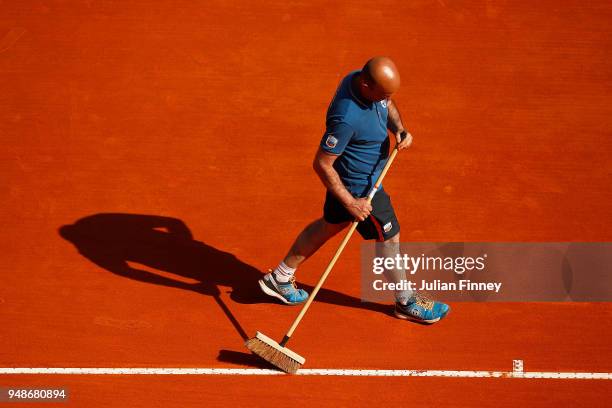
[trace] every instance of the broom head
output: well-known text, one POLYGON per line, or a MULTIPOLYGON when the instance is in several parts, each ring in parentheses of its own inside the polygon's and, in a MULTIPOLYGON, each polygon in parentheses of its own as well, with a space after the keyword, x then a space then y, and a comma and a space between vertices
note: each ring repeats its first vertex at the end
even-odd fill
POLYGON ((252 352, 281 370, 288 373, 293 374, 304 364, 305 359, 301 356, 287 348, 281 346, 276 342, 270 338, 259 332, 257 332, 255 337, 250 339, 245 342, 246 347, 252 352))

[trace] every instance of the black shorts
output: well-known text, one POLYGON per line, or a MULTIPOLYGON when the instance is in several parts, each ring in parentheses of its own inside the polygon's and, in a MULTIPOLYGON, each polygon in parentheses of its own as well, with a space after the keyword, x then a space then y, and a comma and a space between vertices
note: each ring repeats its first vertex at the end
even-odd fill
MULTIPOLYGON (((368 218, 358 224, 357 230, 365 240, 370 240, 375 239, 382 242, 396 235, 400 230, 400 226, 391 203, 389 195, 383 190, 379 190, 374 196, 372 203, 373 210, 368 218)), ((324 206, 324 220, 332 225, 354 220, 354 218, 338 200, 328 190, 324 206)))

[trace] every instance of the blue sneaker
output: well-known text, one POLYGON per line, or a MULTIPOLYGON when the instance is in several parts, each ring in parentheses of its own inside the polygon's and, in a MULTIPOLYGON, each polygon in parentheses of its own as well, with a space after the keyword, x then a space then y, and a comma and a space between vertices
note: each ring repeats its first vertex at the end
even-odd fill
POLYGON ((413 321, 419 323, 431 324, 440 320, 446 316, 450 309, 448 305, 444 303, 434 301, 419 293, 415 293, 413 301, 405 305, 398 302, 395 305, 395 316, 401 319, 413 321))
POLYGON ((300 304, 306 301, 309 295, 305 290, 297 288, 294 277, 291 277, 288 282, 279 282, 276 278, 273 272, 268 272, 263 278, 259 280, 259 284, 263 292, 268 295, 276 298, 289 305, 295 305, 300 304))

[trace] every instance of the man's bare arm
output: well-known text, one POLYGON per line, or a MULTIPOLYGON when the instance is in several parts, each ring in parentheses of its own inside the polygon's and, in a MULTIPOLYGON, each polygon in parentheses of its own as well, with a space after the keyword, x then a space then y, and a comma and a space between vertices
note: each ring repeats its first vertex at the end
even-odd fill
POLYGON ((366 198, 355 199, 343 184, 337 172, 332 165, 339 156, 327 153, 323 149, 319 148, 313 162, 313 168, 325 186, 351 214, 358 219, 362 221, 369 215, 372 209, 366 198))
POLYGON ((387 105, 388 113, 387 128, 396 136, 396 140, 399 144, 398 149, 402 150, 410 146, 412 142, 412 135, 406 131, 403 124, 400 113, 396 105, 392 99, 388 99, 387 105), (401 138, 401 134, 403 131, 407 132, 406 138, 402 142, 401 138))
POLYGON ((396 134, 404 130, 404 128, 399 110, 392 99, 388 99, 387 106, 388 112, 388 116, 387 127, 392 133, 396 134))
POLYGON ((313 162, 313 168, 325 186, 344 206, 347 206, 355 199, 349 192, 343 184, 337 172, 333 167, 334 162, 340 156, 327 153, 323 150, 320 147, 313 162))

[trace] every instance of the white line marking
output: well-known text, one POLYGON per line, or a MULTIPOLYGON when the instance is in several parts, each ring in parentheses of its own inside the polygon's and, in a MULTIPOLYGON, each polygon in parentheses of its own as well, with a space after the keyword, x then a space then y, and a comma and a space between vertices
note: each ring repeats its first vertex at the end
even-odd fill
MULTIPOLYGON (((384 370, 362 369, 299 369, 296 375, 313 376, 359 376, 378 377, 382 376, 393 377, 443 377, 466 378, 512 378, 535 379, 593 379, 608 380, 612 379, 612 373, 596 372, 529 372, 479 371, 429 370, 384 370)), ((0 368, 0 374, 37 374, 60 375, 244 375, 248 376, 267 375, 285 375, 285 373, 271 369, 221 368, 76 368, 50 368, 36 367, 32 368, 16 367, 14 368, 0 368)))

